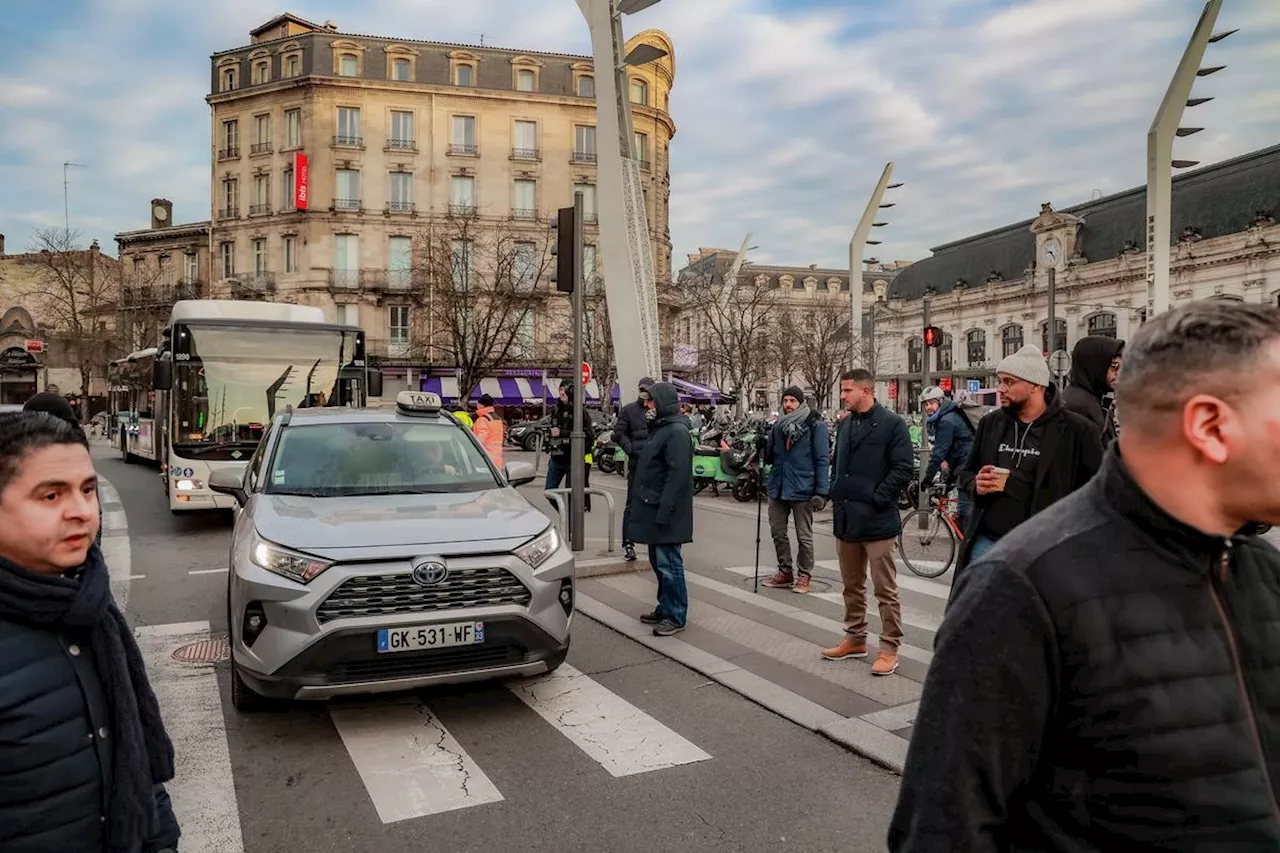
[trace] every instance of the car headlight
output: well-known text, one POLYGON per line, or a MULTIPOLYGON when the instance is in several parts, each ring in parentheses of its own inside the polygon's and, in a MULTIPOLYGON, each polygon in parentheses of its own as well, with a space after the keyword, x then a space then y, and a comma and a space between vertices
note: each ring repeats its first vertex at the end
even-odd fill
POLYGON ((250 546, 250 558, 254 564, 264 569, 302 584, 306 584, 333 565, 333 563, 289 550, 263 539, 255 533, 250 546))
POLYGON ((547 530, 514 551, 515 555, 535 570, 545 563, 558 549, 560 545, 559 535, 555 527, 551 526, 547 530))

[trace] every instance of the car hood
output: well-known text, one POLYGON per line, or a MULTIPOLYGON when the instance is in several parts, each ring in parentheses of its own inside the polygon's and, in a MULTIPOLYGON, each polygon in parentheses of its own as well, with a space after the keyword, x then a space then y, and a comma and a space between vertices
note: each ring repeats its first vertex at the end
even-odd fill
POLYGON ((358 549, 362 559, 380 559, 428 552, 442 555, 512 550, 547 529, 550 520, 513 489, 497 488, 480 492, 422 495, 383 495, 346 498, 256 494, 248 507, 259 535, 282 546, 325 557, 349 560, 358 549))

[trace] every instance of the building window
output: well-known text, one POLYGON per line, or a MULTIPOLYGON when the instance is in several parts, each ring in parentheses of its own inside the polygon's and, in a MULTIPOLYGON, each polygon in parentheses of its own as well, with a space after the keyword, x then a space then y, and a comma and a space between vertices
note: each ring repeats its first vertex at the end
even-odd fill
POLYGON ((159 268, 159 284, 167 288, 173 284, 172 275, 172 268, 169 255, 162 255, 158 258, 159 268))
POLYGON ((290 55, 284 59, 284 77, 291 78, 300 76, 301 72, 301 61, 299 56, 295 55, 290 55))
POLYGON ((198 282, 199 278, 199 256, 194 252, 190 252, 184 255, 184 276, 183 283, 190 285, 198 282))
POLYGON ((966 336, 967 342, 967 349, 968 365, 972 367, 980 365, 986 362, 986 332, 977 328, 968 332, 966 336))
POLYGON ((516 332, 513 342, 515 357, 524 360, 530 360, 534 359, 535 335, 535 316, 532 309, 526 309, 521 312, 517 323, 516 332))
POLYGON ((403 355, 410 342, 410 306, 404 305, 393 305, 388 307, 389 342, 396 351, 392 354, 403 355))
POLYGON ((238 190, 238 179, 234 178, 230 178, 223 181, 223 218, 232 218, 238 216, 239 195, 238 190))
POLYGON ((525 293, 533 292, 536 282, 536 245, 531 242, 517 242, 515 246, 515 250, 512 261, 512 283, 515 290, 525 293))
POLYGON ((283 198, 282 203, 282 210, 286 211, 295 209, 296 205, 296 188, 294 182, 294 170, 291 166, 284 169, 282 175, 283 198))
POLYGON ((254 116, 254 141, 251 146, 251 153, 257 154, 271 151, 271 139, 270 114, 254 116))
POLYGON ((407 111, 392 111, 390 124, 389 147, 393 149, 415 149, 414 120, 414 113, 407 111))
POLYGON ((411 283, 412 263, 412 239, 404 236, 394 236, 389 238, 388 249, 388 286, 395 289, 402 290, 408 289, 411 283))
POLYGON ((342 210, 358 210, 360 206, 359 179, 359 171, 351 169, 340 169, 336 171, 335 190, 335 208, 342 210))
POLYGON ((239 156, 238 143, 238 120, 227 120, 222 122, 222 146, 218 156, 221 158, 233 158, 239 156))
POLYGON ((476 121, 474 116, 452 116, 452 131, 450 153, 457 154, 477 154, 476 135, 476 121))
POLYGON ((469 87, 475 85, 475 67, 470 64, 458 64, 455 69, 455 84, 459 86, 465 86, 469 87))
POLYGON ((1023 347, 1023 331, 1021 325, 1011 325, 1004 328, 1001 333, 1002 345, 1002 354, 1006 357, 1015 353, 1023 347))
POLYGON ((288 273, 292 273, 297 271, 296 243, 296 237, 292 236, 285 236, 283 239, 283 272, 288 273))
POLYGON ((475 214, 476 208, 475 177, 458 175, 451 178, 450 214, 465 216, 475 214))
POLYGON ((588 163, 595 163, 597 158, 596 135, 596 126, 576 125, 575 130, 573 159, 577 162, 588 163))
POLYGON ((649 138, 647 134, 639 132, 634 132, 634 141, 635 157, 644 169, 650 168, 649 147, 649 138))
POLYGON ((536 180, 514 180, 513 188, 512 215, 516 218, 529 219, 536 218, 537 213, 536 196, 536 180))
POLYGON ((1109 313, 1100 313, 1089 317, 1087 323, 1088 335, 1113 338, 1117 338, 1117 322, 1116 315, 1109 313))
POLYGON ((271 209, 269 197, 269 175, 254 175, 253 180, 253 201, 250 211, 250 215, 270 213, 271 209))
POLYGON ((396 81, 406 82, 411 80, 411 67, 410 60, 403 58, 397 58, 392 61, 392 79, 396 81))
POLYGON ((235 262, 234 243, 229 241, 220 243, 220 261, 221 273, 223 278, 230 278, 235 276, 235 262))
POLYGON ((253 257, 253 267, 255 275, 261 275, 267 273, 267 240, 264 238, 256 238, 251 241, 253 257))
POLYGON ((359 243, 357 235, 346 234, 334 235, 334 253, 333 270, 334 284, 339 287, 354 288, 358 285, 359 257, 359 243))
POLYGON ((360 109, 351 107, 339 107, 337 111, 337 135, 334 141, 340 145, 362 145, 360 114, 360 109))
POLYGON ((389 210, 407 212, 414 210, 413 195, 413 174, 408 172, 390 172, 390 195, 389 210))
POLYGON ((359 327, 359 314, 358 305, 349 303, 336 305, 336 314, 337 324, 346 326, 359 327))
POLYGON ((944 333, 941 344, 937 349, 937 357, 936 370, 946 372, 951 370, 953 366, 953 343, 952 336, 948 333, 944 333))
POLYGON ((339 62, 339 75, 346 77, 355 77, 359 76, 359 61, 358 57, 352 54, 341 54, 339 62))
POLYGON ((236 87, 236 70, 233 68, 226 68, 222 74, 222 80, 221 91, 233 91, 236 87))
POLYGON ((577 85, 577 93, 579 97, 590 98, 595 98, 595 80, 593 75, 583 75, 578 78, 577 85))
POLYGON ((458 290, 466 290, 469 286, 471 276, 473 268, 472 246, 469 240, 453 240, 451 246, 451 265, 454 288, 458 290))
POLYGON ((908 354, 908 372, 912 374, 920 374, 923 365, 922 344, 921 338, 910 338, 907 344, 908 354))
POLYGON ((519 120, 514 123, 512 158, 526 160, 533 160, 538 158, 538 126, 536 122, 519 120))
POLYGON ((649 101, 649 90, 648 83, 641 79, 633 78, 630 83, 630 99, 633 104, 648 106, 649 101))
POLYGON ((1067 351, 1067 324, 1065 319, 1055 318, 1055 331, 1054 340, 1051 347, 1048 337, 1048 321, 1041 322, 1041 335, 1042 351, 1049 353, 1059 350, 1067 351))
POLYGON ((593 222, 597 219, 596 198, 596 188, 594 184, 576 184, 574 188, 575 195, 580 192, 583 196, 583 206, 584 220, 588 222, 593 222))
MULTIPOLYGON (((285 147, 291 149, 301 147, 301 110, 297 108, 286 110, 284 114, 285 122, 285 147)), ((357 134, 358 132, 358 121, 357 123, 357 134)))
POLYGON ((517 91, 526 92, 535 92, 536 76, 535 71, 528 69, 518 69, 516 72, 516 87, 517 91))
POLYGON ((255 62, 253 69, 253 85, 261 85, 269 82, 269 63, 265 61, 255 62))
POLYGON ((589 244, 583 246, 583 276, 584 292, 588 295, 594 295, 597 289, 597 247, 589 244))

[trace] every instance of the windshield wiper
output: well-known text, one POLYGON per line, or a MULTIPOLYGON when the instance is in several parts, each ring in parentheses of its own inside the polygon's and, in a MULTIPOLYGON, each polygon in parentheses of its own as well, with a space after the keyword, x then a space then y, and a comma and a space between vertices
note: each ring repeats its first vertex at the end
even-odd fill
POLYGON ((235 440, 237 441, 221 442, 208 445, 189 443, 175 445, 175 450, 179 450, 184 455, 197 456, 224 449, 235 448, 256 449, 260 442, 251 440, 235 440))

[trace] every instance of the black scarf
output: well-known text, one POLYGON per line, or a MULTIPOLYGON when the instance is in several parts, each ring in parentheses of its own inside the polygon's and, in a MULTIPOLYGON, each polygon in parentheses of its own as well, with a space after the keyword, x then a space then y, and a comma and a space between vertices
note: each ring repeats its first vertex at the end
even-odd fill
POLYGON ((162 723, 158 701, 148 681, 144 662, 131 630, 111 595, 107 568, 99 548, 95 545, 74 577, 32 573, 0 557, 0 618, 46 630, 85 633, 109 708, 114 758, 107 841, 111 851, 136 850, 157 828, 154 785, 174 778, 174 749, 162 723))

